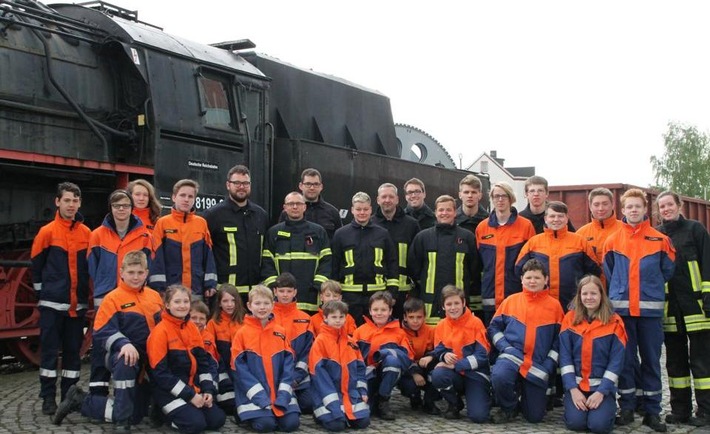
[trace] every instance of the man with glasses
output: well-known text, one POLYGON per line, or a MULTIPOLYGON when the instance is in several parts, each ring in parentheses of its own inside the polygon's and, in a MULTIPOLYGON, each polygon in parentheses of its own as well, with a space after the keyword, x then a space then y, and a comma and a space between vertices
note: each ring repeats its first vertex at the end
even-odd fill
POLYGON ((296 278, 297 300, 297 308, 312 314, 318 312, 319 305, 318 298, 321 284, 330 277, 331 255, 327 233, 323 227, 315 223, 307 221, 304 217, 306 209, 306 200, 300 192, 291 192, 285 198, 283 208, 286 215, 286 220, 273 226, 268 230, 265 240, 263 255, 262 277, 265 285, 270 285, 276 282, 277 278, 281 273, 289 272, 296 278))
MULTIPOLYGON (((301 181, 299 184, 299 189, 306 201, 305 218, 306 220, 320 225, 325 229, 329 239, 331 241, 336 230, 343 226, 338 209, 331 204, 322 199, 322 192, 324 188, 321 174, 316 168, 306 168, 301 175, 301 181)), ((279 221, 282 222, 286 220, 287 216, 287 212, 282 212, 279 221)))
MULTIPOLYGON (((518 213, 532 222, 535 229, 536 234, 544 233, 545 223, 545 212, 547 205, 547 201, 549 194, 548 185, 548 181, 544 178, 540 176, 531 176, 526 180, 524 185, 526 198, 529 201, 527 207, 518 213)), ((569 232, 574 232, 575 229, 571 221, 568 221, 567 225, 569 232)))
POLYGON ((405 197, 408 204, 405 209, 405 213, 413 217, 418 221, 421 230, 433 227, 436 223, 436 218, 434 212, 425 204, 426 192, 424 183, 419 178, 413 178, 404 183, 405 197))
POLYGON ((210 208, 204 213, 213 241, 213 248, 217 271, 218 282, 235 285, 244 299, 253 285, 259 284, 261 277, 261 264, 263 240, 269 225, 269 219, 264 209, 249 200, 251 191, 250 173, 248 167, 241 165, 236 165, 230 169, 227 175, 226 187, 228 193, 225 200, 210 208))

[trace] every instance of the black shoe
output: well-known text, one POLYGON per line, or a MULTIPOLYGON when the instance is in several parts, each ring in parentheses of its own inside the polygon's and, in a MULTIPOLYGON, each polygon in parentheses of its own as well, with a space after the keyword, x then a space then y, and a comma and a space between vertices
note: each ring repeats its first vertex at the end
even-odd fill
POLYGON ((643 419, 642 424, 647 426, 653 430, 657 432, 667 432, 667 427, 665 423, 661 422, 660 416, 656 415, 647 414, 643 419))
POLYGON ((113 431, 114 433, 118 433, 122 434, 131 433, 131 429, 130 420, 127 420, 123 421, 119 421, 115 423, 113 431))
POLYGON ((421 410, 423 405, 421 397, 419 395, 415 395, 415 396, 410 397, 410 408, 413 410, 421 410))
POLYGON ((634 412, 631 410, 626 410, 622 409, 619 414, 615 419, 615 425, 620 426, 628 425, 629 424, 633 423, 634 419, 634 412))
POLYGON ((394 413, 390 407, 389 397, 384 397, 380 396, 378 402, 377 406, 379 417, 384 420, 395 420, 396 418, 394 413))
POLYGON ((56 413, 57 409, 57 405, 54 397, 46 397, 43 399, 42 408, 42 413, 45 415, 53 415, 56 413))
POLYGON ((160 407, 157 403, 153 401, 151 406, 148 423, 151 428, 156 429, 163 425, 163 416, 162 411, 160 407))
POLYGON ((68 390, 65 399, 60 403, 56 412, 51 422, 56 425, 60 425, 64 419, 69 413, 78 411, 80 410, 86 394, 83 390, 76 385, 72 385, 68 390))
POLYGON ((442 414, 441 410, 438 407, 434 402, 424 402, 422 408, 425 413, 431 415, 433 415, 437 416, 442 414))
POLYGON ((710 417, 709 417, 705 415, 697 415, 689 418, 687 423, 692 426, 699 427, 701 427, 710 426, 710 417))
POLYGON ((516 417, 516 411, 507 411, 501 408, 496 412, 491 415, 491 422, 495 424, 502 424, 507 423, 513 421, 516 417))
POLYGON ((635 411, 639 416, 644 417, 646 416, 646 411, 642 401, 639 401, 635 410, 635 411))
POLYGON ((444 411, 443 416, 445 419, 452 420, 459 419, 460 417, 460 409, 458 404, 456 404, 448 403, 447 409, 444 411))
POLYGON ((672 414, 667 414, 665 417, 665 422, 668 424, 685 424, 689 422, 690 418, 690 416, 683 416, 671 413, 672 414))

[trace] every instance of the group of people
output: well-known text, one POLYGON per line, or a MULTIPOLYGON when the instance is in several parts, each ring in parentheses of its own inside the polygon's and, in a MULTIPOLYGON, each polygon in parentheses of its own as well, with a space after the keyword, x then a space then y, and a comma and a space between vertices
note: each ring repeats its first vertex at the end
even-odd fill
POLYGON ((561 401, 568 428, 601 432, 633 422, 635 410, 644 413, 643 423, 659 432, 667 430, 661 419, 661 345, 666 342, 671 408, 665 422, 710 425, 710 364, 703 359, 710 319, 710 272, 708 232, 699 223, 683 218, 681 197, 671 192, 660 193, 657 203, 662 223, 656 230, 649 223, 646 193, 632 188, 620 197, 622 220, 616 218, 613 193, 601 187, 588 194, 592 221, 575 232, 563 202, 549 201, 547 180, 535 175, 524 184, 528 206, 518 214, 514 189, 503 181, 490 186, 490 214, 481 205, 482 181, 467 174, 459 184, 460 207, 452 195, 438 196, 433 210, 427 206, 425 184, 415 177, 403 184, 407 207, 400 207, 397 186, 386 182, 378 188, 374 215, 370 195, 361 191, 352 196, 352 222, 343 226, 337 209, 322 199, 323 179, 316 169, 304 169, 298 190, 286 195, 279 223, 270 227, 266 211, 250 200, 251 180, 248 168, 238 164, 227 173, 225 200, 198 216, 193 209, 200 185, 186 178, 174 185, 170 213, 160 218, 160 204, 150 183, 137 179, 109 196, 109 211, 102 225, 92 232, 80 222, 81 191, 72 182, 58 185, 56 219, 41 229, 32 248, 33 282, 39 298, 42 357, 40 376, 43 411, 59 423, 72 411, 116 423, 117 432, 127 432, 152 409, 151 422, 169 422, 185 433, 221 427, 228 413, 257 431, 297 430, 299 413, 311 413, 327 430, 368 427, 370 411, 386 420, 396 417, 388 404, 394 387, 410 398, 412 408, 457 419, 464 408, 471 421, 505 423, 521 414, 530 422, 541 422, 549 403, 561 401), (89 394, 77 387, 83 317, 91 301, 96 308, 89 394), (62 376, 59 409, 56 403, 56 377, 62 376), (698 411, 694 416, 690 385, 694 388, 698 411), (59 348, 62 352, 62 375, 56 371, 59 348), (436 404, 442 397, 448 406, 443 412, 436 404))

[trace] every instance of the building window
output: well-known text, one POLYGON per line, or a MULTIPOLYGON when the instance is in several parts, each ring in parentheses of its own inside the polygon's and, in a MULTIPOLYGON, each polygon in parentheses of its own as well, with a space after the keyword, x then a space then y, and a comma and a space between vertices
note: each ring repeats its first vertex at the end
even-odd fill
POLYGON ((480 172, 483 173, 488 173, 488 161, 481 161, 480 164, 480 172))
POLYGON ((201 109, 204 125, 212 127, 230 129, 238 129, 236 124, 233 120, 233 111, 230 106, 230 87, 227 80, 221 80, 217 78, 203 75, 198 75, 198 84, 200 96, 201 109))

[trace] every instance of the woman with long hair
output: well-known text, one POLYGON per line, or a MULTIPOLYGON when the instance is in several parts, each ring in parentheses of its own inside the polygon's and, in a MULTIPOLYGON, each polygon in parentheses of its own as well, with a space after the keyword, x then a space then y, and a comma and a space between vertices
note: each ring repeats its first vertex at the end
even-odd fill
POLYGON ((134 215, 140 219, 152 235, 155 224, 160 216, 162 207, 158 199, 154 188, 151 183, 144 179, 137 179, 128 183, 127 190, 131 196, 134 205, 132 211, 134 215))

